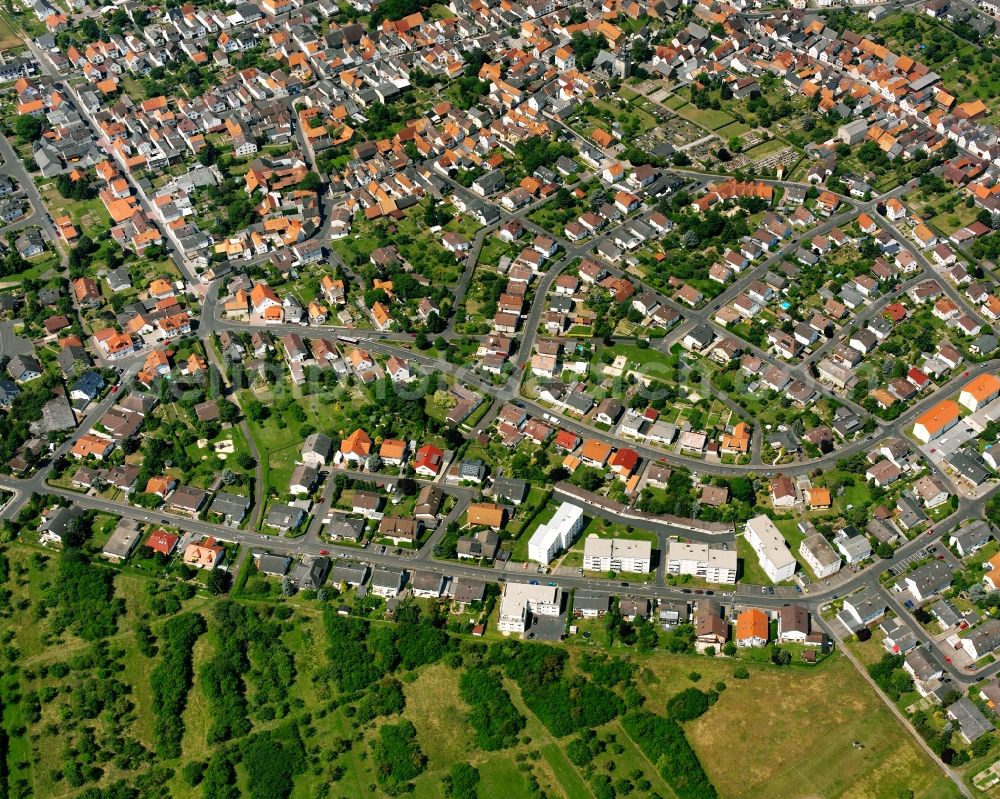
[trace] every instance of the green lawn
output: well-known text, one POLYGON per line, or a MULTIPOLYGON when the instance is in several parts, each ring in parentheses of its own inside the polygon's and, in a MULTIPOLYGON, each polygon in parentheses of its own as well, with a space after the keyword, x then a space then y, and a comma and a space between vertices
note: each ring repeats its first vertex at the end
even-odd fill
POLYGON ((737 536, 737 551, 740 564, 740 576, 739 581, 757 585, 772 585, 773 583, 760 566, 758 557, 744 537, 737 536))
POLYGON ((753 161, 762 159, 789 146, 787 143, 779 139, 772 138, 753 147, 745 151, 744 154, 753 161))
POLYGON ((710 131, 716 131, 736 121, 729 114, 721 110, 705 109, 700 109, 692 104, 688 103, 674 110, 681 116, 710 131))
POLYGON ((282 392, 291 391, 296 400, 295 405, 305 413, 305 421, 296 421, 290 406, 282 412, 275 403, 272 391, 247 389, 240 392, 240 400, 244 407, 252 398, 261 401, 270 411, 268 418, 260 422, 248 421, 250 431, 261 457, 265 487, 283 496, 288 490, 290 480, 304 436, 300 432, 304 424, 337 437, 337 431, 343 431, 350 422, 346 410, 338 404, 318 396, 301 397, 298 388, 285 383, 278 386, 282 392))
POLYGON ((526 780, 512 759, 504 757, 491 757, 478 766, 480 773, 480 783, 478 787, 478 799, 512 799, 526 794, 526 780))
POLYGON ((734 121, 716 130, 717 135, 726 140, 733 136, 741 136, 750 131, 750 126, 738 121, 734 121))
POLYGON ((512 551, 512 560, 519 561, 528 561, 528 543, 531 537, 539 526, 551 520, 555 513, 558 506, 557 503, 550 501, 543 510, 538 513, 527 527, 520 533, 513 546, 512 551))
POLYGON ((781 532, 787 543, 791 552, 799 563, 800 570, 805 570, 813 580, 815 576, 805 562, 799 555, 799 546, 806 536, 798 529, 798 519, 791 519, 789 520, 775 520, 775 524, 781 532))

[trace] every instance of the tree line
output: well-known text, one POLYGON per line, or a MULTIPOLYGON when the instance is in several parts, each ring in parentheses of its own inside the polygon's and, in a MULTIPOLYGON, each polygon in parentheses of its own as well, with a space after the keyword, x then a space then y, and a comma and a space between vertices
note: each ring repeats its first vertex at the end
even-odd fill
POLYGON ((471 708, 468 718, 469 725, 475 731, 474 738, 477 746, 484 751, 494 751, 514 745, 520 732, 525 728, 526 720, 517 710, 502 683, 497 672, 481 666, 464 670, 459 682, 460 696, 471 708))
POLYGON ((661 775, 669 784, 679 799, 716 799, 717 793, 707 776, 696 754, 688 742, 680 725, 672 719, 659 716, 643 710, 633 710, 621 718, 621 724, 634 743, 640 748, 650 761, 659 766, 661 775))
POLYGON ((163 628, 160 661, 149 676, 153 695, 154 734, 159 752, 164 757, 175 758, 180 756, 184 727, 182 715, 186 705, 193 675, 192 657, 194 644, 205 630, 205 621, 201 615, 194 613, 187 613, 168 619, 163 628))

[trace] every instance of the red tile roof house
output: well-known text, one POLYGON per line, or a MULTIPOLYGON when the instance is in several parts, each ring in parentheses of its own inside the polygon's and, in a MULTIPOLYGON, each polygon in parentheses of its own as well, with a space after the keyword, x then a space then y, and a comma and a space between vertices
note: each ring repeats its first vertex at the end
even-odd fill
POLYGON ((150 534, 150 536, 146 539, 145 546, 155 552, 167 557, 171 556, 179 541, 179 537, 161 530, 157 530, 150 534))
POLYGON ((430 444, 425 444, 417 450, 414 462, 414 470, 417 474, 428 477, 435 477, 440 473, 443 462, 443 458, 444 454, 442 450, 430 444))

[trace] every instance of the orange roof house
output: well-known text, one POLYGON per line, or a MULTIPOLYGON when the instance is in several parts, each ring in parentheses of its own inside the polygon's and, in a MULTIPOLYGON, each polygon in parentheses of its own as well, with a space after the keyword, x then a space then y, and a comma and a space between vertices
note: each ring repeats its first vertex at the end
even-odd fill
POLYGON ((611 454, 613 449, 610 445, 595 439, 589 439, 584 444, 580 453, 580 457, 583 462, 599 468, 603 468, 611 454))
POLYGON ((405 457, 407 445, 405 441, 397 439, 385 439, 380 446, 379 454, 382 460, 391 465, 397 465, 401 463, 405 457))
POLYGON ((250 301, 255 311, 260 312, 269 306, 277 305, 281 306, 281 300, 271 287, 265 284, 257 283, 253 288, 250 295, 250 301))
POLYGON ((861 213, 857 219, 857 223, 860 230, 865 233, 872 233, 877 230, 877 226, 873 219, 866 213, 861 213))
POLYGON ((997 553, 987 561, 987 570, 984 579, 988 587, 992 590, 1000 590, 1000 553, 997 553))
POLYGON ((769 618, 762 610, 755 608, 749 608, 741 613, 737 618, 735 641, 737 646, 748 647, 762 647, 766 645, 769 638, 769 618))
POLYGON ((375 322, 381 330, 390 325, 393 321, 391 315, 386 307, 383 303, 376 301, 372 307, 372 315, 375 322))
POLYGON ((179 537, 162 530, 155 530, 146 540, 145 545, 155 552, 162 554, 166 557, 170 556, 179 541, 179 537))
POLYGON ((177 483, 176 479, 166 476, 155 476, 148 479, 145 489, 145 493, 153 494, 164 499, 177 483))
POLYGON ((187 371, 189 375, 197 374, 206 370, 207 368, 207 362, 198 353, 192 353, 187 362, 187 371))
POLYGON ((974 120, 985 115, 989 109, 982 100, 976 99, 977 100, 958 104, 955 108, 953 113, 956 118, 974 120))
POLYGON ((750 426, 746 422, 741 422, 735 425, 731 434, 727 434, 722 437, 721 447, 722 451, 728 453, 743 454, 749 451, 750 446, 751 430, 750 426))
POLYGON ((149 292, 150 296, 159 299, 165 297, 173 296, 175 293, 174 289, 170 282, 162 278, 157 278, 149 285, 149 292))
POLYGON ((82 458, 93 457, 101 461, 114 447, 114 443, 110 440, 92 433, 87 433, 80 437, 75 443, 72 449, 73 456, 77 458, 82 458))
POLYGON ((192 542, 185 548, 183 559, 185 565, 207 570, 214 570, 220 563, 224 555, 224 549, 216 541, 215 537, 205 537, 200 543, 192 542))
POLYGON ((991 373, 985 373, 974 378, 967 382, 960 391, 959 403, 974 412, 987 403, 1000 396, 1000 377, 991 373))
POLYGON ((827 190, 820 193, 816 202, 826 210, 831 211, 835 210, 839 205, 840 202, 838 197, 833 193, 827 190))
POLYGON ((918 440, 925 444, 936 438, 956 424, 960 417, 960 406, 952 400, 943 400, 916 418, 912 432, 918 440))
POLYGON ((340 450, 340 454, 343 456, 344 460, 359 461, 370 454, 372 443, 370 437, 362 429, 358 428, 347 438, 342 440, 340 450))
POLYGON ((831 492, 826 488, 816 487, 812 487, 806 490, 806 495, 810 510, 816 510, 827 509, 831 507, 832 503, 831 492))
POLYGON ((486 526, 496 530, 500 529, 504 524, 506 517, 506 508, 498 504, 492 503, 470 503, 467 512, 467 523, 471 526, 486 526))

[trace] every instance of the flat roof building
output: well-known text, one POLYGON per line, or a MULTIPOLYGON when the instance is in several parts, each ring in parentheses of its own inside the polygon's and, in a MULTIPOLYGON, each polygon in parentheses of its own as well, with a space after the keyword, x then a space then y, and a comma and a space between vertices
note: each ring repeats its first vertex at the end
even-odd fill
POLYGON ((637 573, 646 573, 650 572, 652 547, 650 541, 612 538, 607 539, 592 535, 585 540, 584 547, 583 567, 587 570, 605 572, 609 571, 637 573))
POLYGON ((667 572, 672 575, 687 575, 701 578, 708 582, 720 584, 735 584, 737 578, 738 558, 735 548, 731 550, 716 546, 694 542, 671 541, 668 549, 667 560, 667 572))
POLYGON ((498 631, 505 633, 523 633, 529 627, 531 615, 558 616, 560 611, 561 603, 560 589, 556 586, 534 585, 526 583, 515 583, 507 582, 501 603, 498 620, 498 631))

